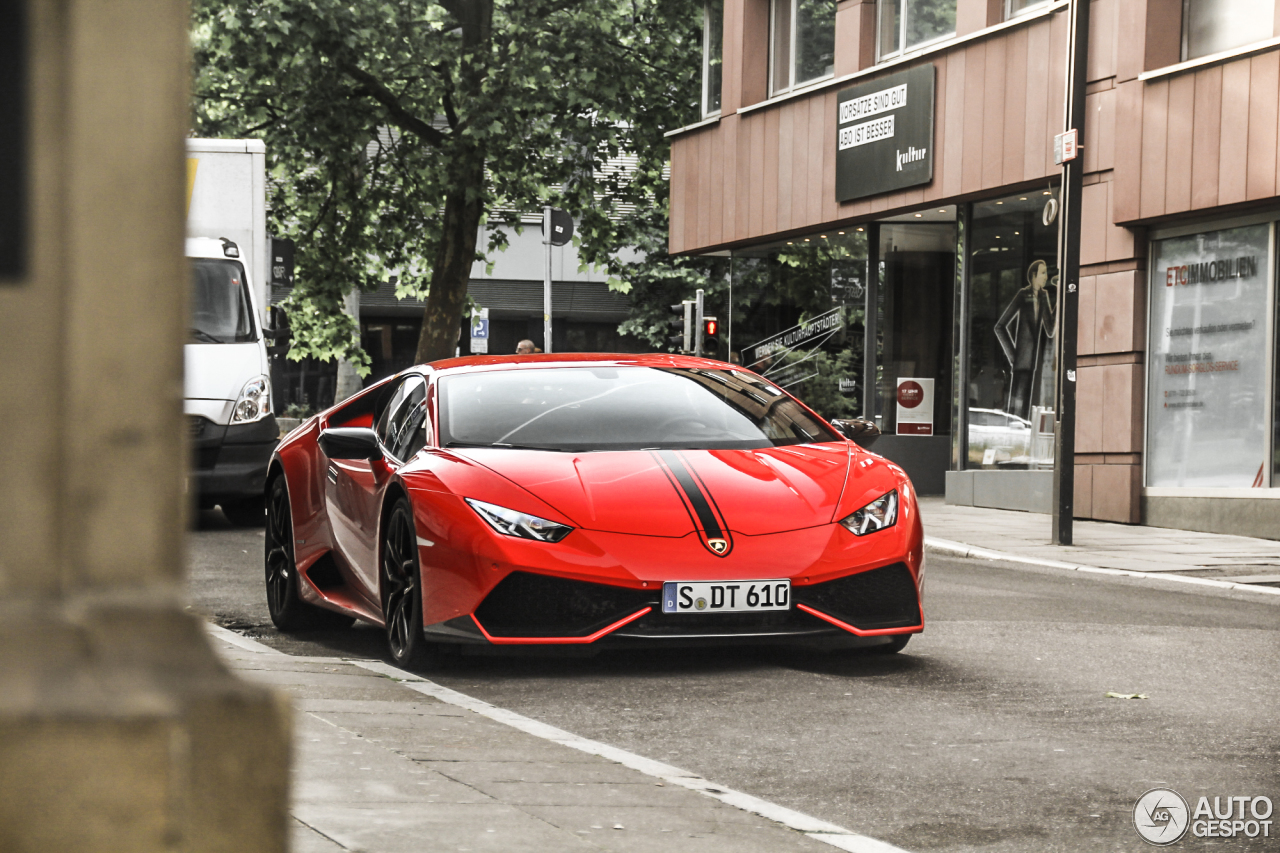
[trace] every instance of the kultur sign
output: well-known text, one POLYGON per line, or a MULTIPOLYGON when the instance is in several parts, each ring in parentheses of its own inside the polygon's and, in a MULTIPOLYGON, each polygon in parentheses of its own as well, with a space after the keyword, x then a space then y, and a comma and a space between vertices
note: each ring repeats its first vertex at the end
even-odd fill
POLYGON ((843 90, 838 96, 836 174, 836 200, 842 202, 932 182, 933 162, 935 67, 928 64, 843 90))

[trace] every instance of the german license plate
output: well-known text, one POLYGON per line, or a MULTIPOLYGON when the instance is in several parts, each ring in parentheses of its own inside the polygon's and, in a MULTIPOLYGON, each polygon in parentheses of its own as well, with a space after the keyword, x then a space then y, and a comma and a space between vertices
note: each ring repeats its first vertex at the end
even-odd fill
POLYGON ((789 609, 790 580, 770 580, 703 582, 665 582, 663 586, 663 613, 707 613, 768 611, 789 609))

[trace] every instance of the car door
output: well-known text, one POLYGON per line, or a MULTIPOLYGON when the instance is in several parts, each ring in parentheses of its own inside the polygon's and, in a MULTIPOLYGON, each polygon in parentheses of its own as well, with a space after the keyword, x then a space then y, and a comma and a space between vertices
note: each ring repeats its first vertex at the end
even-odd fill
POLYGON ((402 463, 399 454, 408 448, 406 423, 412 420, 415 412, 421 410, 426 391, 426 382, 421 375, 411 374, 401 379, 374 427, 383 449, 383 456, 375 460, 329 460, 326 499, 335 542, 342 557, 362 586, 361 591, 370 602, 378 604, 378 517, 384 489, 394 471, 402 463))

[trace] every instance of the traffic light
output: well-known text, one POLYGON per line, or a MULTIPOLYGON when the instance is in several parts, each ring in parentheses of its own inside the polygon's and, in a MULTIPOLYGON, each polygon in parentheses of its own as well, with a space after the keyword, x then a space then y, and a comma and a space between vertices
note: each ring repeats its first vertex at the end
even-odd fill
POLYGON ((706 357, 714 358, 718 357, 719 351, 719 342, 718 337, 719 325, 716 317, 704 316, 702 328, 702 354, 706 357))
POLYGON ((692 350, 693 324, 693 311, 694 305, 692 301, 687 300, 669 308, 674 316, 668 322, 677 328, 677 333, 668 337, 668 346, 677 352, 686 353, 692 350))

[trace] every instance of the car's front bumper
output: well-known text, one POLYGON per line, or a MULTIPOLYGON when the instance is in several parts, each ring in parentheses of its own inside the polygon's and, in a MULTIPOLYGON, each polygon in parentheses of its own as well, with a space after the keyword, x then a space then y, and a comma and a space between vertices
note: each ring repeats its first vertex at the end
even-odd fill
POLYGON ((274 416, 270 415, 259 421, 247 424, 219 425, 200 416, 190 416, 189 423, 193 459, 190 474, 190 489, 202 504, 216 503, 219 498, 246 498, 262 496, 268 467, 279 437, 279 428, 274 416))
POLYGON ((813 646, 850 646, 883 644, 889 636, 923 631, 923 615, 916 577, 905 563, 899 562, 817 583, 791 586, 792 606, 786 610, 756 612, 663 614, 659 588, 636 589, 522 572, 512 572, 492 590, 473 614, 428 627, 428 633, 442 640, 500 645, 661 645, 794 644, 813 646))

